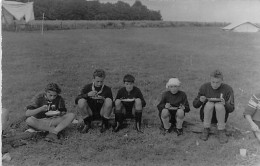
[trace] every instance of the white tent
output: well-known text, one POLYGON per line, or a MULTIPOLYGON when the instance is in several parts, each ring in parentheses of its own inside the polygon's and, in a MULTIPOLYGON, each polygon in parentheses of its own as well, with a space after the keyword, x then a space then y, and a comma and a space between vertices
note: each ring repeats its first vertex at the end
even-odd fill
POLYGON ((244 22, 242 23, 232 23, 227 26, 221 29, 228 31, 241 32, 258 32, 260 30, 260 26, 259 28, 257 25, 250 22, 244 22))
POLYGON ((24 3, 12 1, 3 1, 2 4, 2 23, 5 24, 10 24, 14 22, 14 20, 16 20, 20 21, 24 20, 26 23, 35 19, 34 16, 33 6, 33 2, 24 3))

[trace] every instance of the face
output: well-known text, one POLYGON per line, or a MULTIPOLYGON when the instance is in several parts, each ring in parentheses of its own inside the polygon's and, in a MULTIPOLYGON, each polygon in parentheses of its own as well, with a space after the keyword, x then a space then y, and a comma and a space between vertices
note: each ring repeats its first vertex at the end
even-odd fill
POLYGON ((218 89, 221 85, 223 81, 221 78, 219 78, 211 77, 211 82, 210 80, 212 88, 214 89, 218 89))
POLYGON ((179 91, 180 87, 179 85, 169 85, 168 88, 172 94, 175 94, 179 91))
POLYGON ((133 89, 134 83, 130 82, 124 82, 124 85, 127 91, 129 92, 133 89))
POLYGON ((46 95, 47 100, 52 101, 56 98, 58 94, 56 93, 58 92, 52 91, 48 91, 47 90, 46 95))
POLYGON ((94 85, 97 87, 101 87, 102 86, 104 82, 104 78, 102 77, 97 77, 97 76, 92 80, 94 81, 94 85))

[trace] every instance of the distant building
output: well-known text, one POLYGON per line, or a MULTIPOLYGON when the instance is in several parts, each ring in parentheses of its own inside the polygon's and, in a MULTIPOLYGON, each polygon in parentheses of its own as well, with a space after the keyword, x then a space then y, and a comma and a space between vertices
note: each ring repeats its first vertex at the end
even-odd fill
POLYGON ((260 29, 260 27, 257 25, 253 23, 249 22, 245 22, 241 23, 232 23, 227 26, 221 29, 227 31, 242 32, 258 32, 260 29))

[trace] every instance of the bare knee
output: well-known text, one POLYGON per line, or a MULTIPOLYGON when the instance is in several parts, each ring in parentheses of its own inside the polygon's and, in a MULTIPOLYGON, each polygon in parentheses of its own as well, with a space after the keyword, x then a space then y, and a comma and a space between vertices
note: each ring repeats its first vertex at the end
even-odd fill
POLYGON ((82 99, 84 98, 78 100, 78 107, 81 109, 86 108, 87 104, 88 106, 86 99, 82 99))
POLYGON ((26 124, 30 126, 35 127, 36 125, 35 119, 32 117, 28 117, 26 120, 26 124))
POLYGON ((66 119, 68 119, 72 121, 75 117, 75 114, 73 113, 68 113, 65 115, 66 119))
POLYGON ((138 99, 135 99, 135 109, 137 110, 141 110, 142 108, 142 102, 140 98, 136 98, 138 99))
POLYGON ((215 107, 216 111, 225 111, 225 108, 223 104, 217 103, 216 102, 215 107))
POLYGON ((115 105, 116 110, 117 110, 121 109, 122 105, 122 104, 121 100, 117 99, 116 98, 115 105))
POLYGON ((112 100, 110 98, 106 98, 104 102, 104 107, 111 109, 112 109, 112 100))
POLYGON ((169 116, 169 111, 167 109, 163 109, 161 113, 161 118, 164 119, 168 118, 169 116))
POLYGON ((213 109, 215 105, 215 104, 211 102, 207 102, 205 105, 204 109, 204 113, 205 111, 209 111, 213 110, 213 109))
POLYGON ((184 112, 184 110, 182 109, 178 109, 176 115, 179 119, 183 119, 185 115, 184 112))

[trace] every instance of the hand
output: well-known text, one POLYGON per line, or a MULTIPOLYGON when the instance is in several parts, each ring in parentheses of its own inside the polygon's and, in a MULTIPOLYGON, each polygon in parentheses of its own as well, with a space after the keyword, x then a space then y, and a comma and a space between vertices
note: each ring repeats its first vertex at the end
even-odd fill
POLYGON ((60 116, 62 116, 66 114, 66 112, 62 111, 61 113, 60 111, 60 116))
POLYGON ((185 110, 185 106, 181 104, 180 103, 179 109, 185 110))
POLYGON ((258 125, 257 125, 254 123, 251 124, 251 129, 256 132, 257 131, 259 131, 259 129, 258 125))
POLYGON ((92 91, 88 93, 89 98, 90 97, 93 97, 97 95, 97 91, 92 91))
POLYGON ((224 98, 221 98, 221 102, 220 103, 224 105, 225 105, 225 101, 224 98))
POLYGON ((48 111, 48 107, 50 106, 46 105, 43 105, 41 108, 42 113, 43 112, 48 111))
POLYGON ((203 104, 205 102, 207 98, 204 96, 200 96, 200 100, 203 104))
POLYGON ((170 103, 166 103, 165 106, 165 108, 169 109, 171 107, 170 103))

